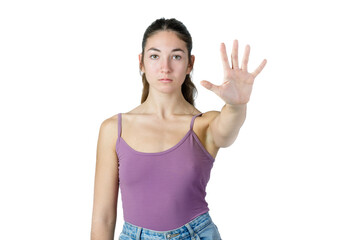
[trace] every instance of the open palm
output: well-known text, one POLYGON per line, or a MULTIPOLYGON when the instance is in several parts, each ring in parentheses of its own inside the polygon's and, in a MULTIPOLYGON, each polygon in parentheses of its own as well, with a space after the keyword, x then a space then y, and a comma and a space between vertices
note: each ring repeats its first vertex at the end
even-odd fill
POLYGON ((257 69, 253 72, 249 73, 247 68, 249 57, 250 50, 250 46, 248 44, 245 48, 244 55, 240 69, 238 58, 238 41, 234 40, 232 52, 231 56, 231 60, 232 66, 230 67, 226 51, 225 43, 222 43, 220 49, 221 55, 224 71, 224 82, 220 85, 216 85, 204 80, 200 82, 204 87, 212 91, 225 101, 228 104, 235 105, 248 103, 251 94, 254 81, 256 77, 262 70, 265 66, 267 61, 264 59, 257 69))

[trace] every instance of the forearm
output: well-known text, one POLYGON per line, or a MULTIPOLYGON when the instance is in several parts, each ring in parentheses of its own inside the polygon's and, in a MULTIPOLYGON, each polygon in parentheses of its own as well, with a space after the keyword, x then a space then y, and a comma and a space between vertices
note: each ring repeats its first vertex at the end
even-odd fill
POLYGON ((220 147, 226 147, 231 145, 236 139, 238 135, 240 129, 244 122, 246 118, 246 114, 247 104, 233 105, 225 104, 216 120, 215 121, 213 126, 213 133, 216 145, 220 147))
POLYGON ((115 223, 95 222, 92 223, 91 232, 91 240, 112 240, 114 239, 115 223))

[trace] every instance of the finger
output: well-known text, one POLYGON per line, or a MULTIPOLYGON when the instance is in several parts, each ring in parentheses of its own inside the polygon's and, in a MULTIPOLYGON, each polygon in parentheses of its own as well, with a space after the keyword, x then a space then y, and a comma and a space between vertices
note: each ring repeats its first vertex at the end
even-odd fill
POLYGON ((267 61, 268 60, 264 59, 257 69, 252 73, 254 77, 255 77, 262 71, 265 66, 267 62, 267 61))
POLYGON ((233 47, 231 56, 232 66, 233 69, 239 68, 238 53, 238 40, 235 39, 233 43, 233 47))
POLYGON ((215 94, 219 95, 220 92, 219 89, 220 86, 215 85, 208 81, 204 80, 200 82, 202 86, 209 90, 213 91, 215 94))
POLYGON ((224 43, 221 43, 220 49, 221 57, 223 65, 224 71, 230 69, 230 67, 227 54, 226 52, 226 48, 224 43))
POLYGON ((249 45, 246 45, 244 52, 244 55, 243 56, 241 69, 245 71, 246 73, 247 71, 247 67, 249 59, 250 47, 249 45))

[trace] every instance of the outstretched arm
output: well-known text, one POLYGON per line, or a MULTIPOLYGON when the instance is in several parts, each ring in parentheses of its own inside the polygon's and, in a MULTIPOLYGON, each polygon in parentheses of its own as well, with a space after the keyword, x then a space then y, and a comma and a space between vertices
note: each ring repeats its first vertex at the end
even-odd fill
POLYGON ((234 40, 231 58, 231 62, 232 66, 230 67, 224 42, 222 43, 220 48, 222 61, 224 70, 224 81, 221 86, 215 85, 207 81, 202 81, 201 84, 206 88, 212 91, 225 101, 225 104, 218 116, 213 119, 209 125, 209 134, 211 134, 214 142, 217 147, 228 147, 234 142, 246 117, 246 108, 251 94, 254 81, 256 77, 262 70, 265 66, 267 61, 264 59, 257 69, 253 72, 249 74, 247 67, 249 58, 250 48, 249 44, 246 46, 240 69, 238 58, 238 41, 234 40))

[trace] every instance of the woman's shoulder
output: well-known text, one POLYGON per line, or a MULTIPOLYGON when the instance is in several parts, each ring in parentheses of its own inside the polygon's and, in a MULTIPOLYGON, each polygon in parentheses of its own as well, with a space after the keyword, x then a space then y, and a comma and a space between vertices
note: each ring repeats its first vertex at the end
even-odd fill
POLYGON ((120 112, 113 115, 103 120, 100 127, 100 131, 101 131, 108 135, 111 134, 116 133, 118 128, 119 122, 119 116, 121 119, 121 121, 126 120, 128 115, 135 115, 137 114, 131 111, 130 111, 128 112, 120 112))
POLYGON ((204 112, 202 116, 206 118, 213 118, 219 115, 220 113, 220 111, 213 110, 211 111, 204 112))
POLYGON ((119 112, 103 120, 102 124, 101 124, 103 128, 109 129, 109 131, 116 128, 117 129, 119 122, 119 116, 121 119, 121 121, 127 120, 129 117, 133 116, 137 116, 142 115, 135 109, 125 112, 127 111, 119 112))
POLYGON ((103 120, 102 124, 110 127, 111 126, 117 126, 119 118, 120 117, 126 117, 130 115, 139 115, 139 114, 136 110, 136 108, 127 112, 123 111, 124 112, 119 112, 103 120))
POLYGON ((198 131, 206 131, 208 128, 210 124, 220 113, 219 111, 208 111, 203 113, 202 113, 201 117, 197 117, 194 128, 198 131))
POLYGON ((118 114, 114 115, 109 117, 103 120, 100 126, 98 140, 98 144, 102 146, 110 146, 115 149, 115 143, 118 136, 118 123, 117 119, 118 114))
POLYGON ((115 114, 103 120, 102 125, 109 126, 111 126, 115 124, 113 123, 117 123, 119 113, 115 114))
POLYGON ((100 131, 107 135, 110 135, 114 133, 114 130, 116 130, 118 126, 118 119, 119 113, 117 113, 103 120, 100 127, 100 131))
POLYGON ((210 122, 214 120, 220 113, 220 111, 216 111, 215 110, 211 111, 208 111, 203 113, 200 119, 204 122, 208 124, 210 124, 210 122))

